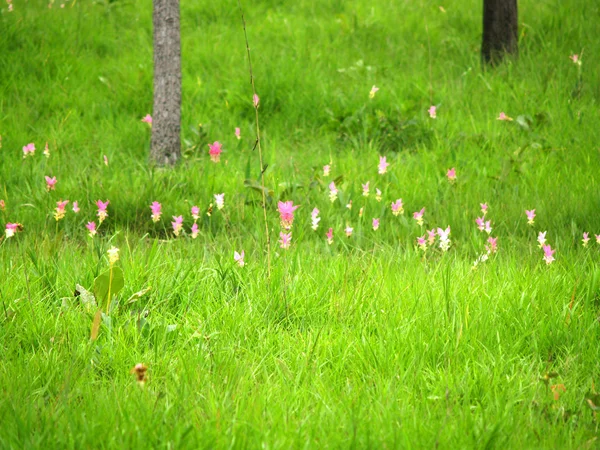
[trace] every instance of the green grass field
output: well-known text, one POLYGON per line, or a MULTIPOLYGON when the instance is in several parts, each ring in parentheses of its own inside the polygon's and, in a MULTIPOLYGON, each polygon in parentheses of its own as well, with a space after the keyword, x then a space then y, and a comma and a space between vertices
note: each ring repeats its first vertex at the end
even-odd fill
POLYGON ((9 223, 22 223, 23 230, 0 241, 0 448, 598 448, 600 395, 600 249, 594 234, 600 234, 600 71, 597 26, 600 4, 583 0, 519 2, 520 56, 488 71, 480 67, 481 1, 308 0, 243 1, 258 91, 272 265, 269 277, 253 109, 240 12, 236 0, 181 2, 183 85, 183 161, 174 169, 153 169, 148 164, 150 129, 140 118, 152 113, 152 5, 149 0, 61 1, 13 0, 13 11, 0 4, 0 168, 0 231, 9 223), (74 296, 77 284, 92 292, 96 278, 110 268, 123 271, 124 285, 109 307, 87 307, 84 295, 74 296), (291 248, 280 249, 278 200, 297 203, 291 248), (423 252, 416 240, 430 229, 451 226, 451 245, 446 253, 436 244, 423 252), (474 262, 486 253, 487 234, 476 229, 483 202, 499 249, 475 267, 474 262), (108 216, 92 239, 84 225, 96 219, 96 200, 109 200, 108 216), (536 238, 541 231, 555 252, 552 264, 546 264, 536 238), (209 160, 208 144, 220 140, 224 150, 218 165, 209 160), (199 205, 198 236, 192 239, 190 207, 199 205), (184 231, 177 238, 171 230, 171 216, 184 216, 184 231), (64 219, 53 218, 57 200, 70 199, 64 219), (205 214, 218 193, 225 193, 225 208, 205 214), (139 362, 148 367, 144 385, 130 371, 139 362), (150 219, 152 201, 162 203, 162 218, 156 224, 150 219), (97 309, 104 312, 96 340, 90 338, 97 309), (106 252, 112 246, 120 248, 120 259, 111 267, 106 252), (405 212, 395 217, 389 204, 401 197, 405 212), (311 210, 320 209, 319 229, 311 230, 311 210), (328 184, 335 180, 339 199, 330 203, 328 184), (377 174, 380 155, 390 163, 387 174, 377 174), (22 146, 35 143, 35 156, 23 158, 22 146), (55 190, 47 191, 44 176, 57 177, 55 190), (244 250, 245 267, 237 266, 233 254, 244 250), (528 226, 525 210, 536 209, 535 223, 528 226), (422 228, 412 217, 426 207, 422 228), (446 179, 449 168, 457 169, 456 183, 446 179), (363 197, 361 185, 370 181, 370 196, 363 197), (330 227, 335 235, 330 246, 324 236, 330 227), (435 120, 426 111, 434 104, 438 108, 435 120), (573 53, 581 56, 581 66, 568 59, 573 53), (592 238, 586 247, 581 243, 584 231, 592 238), (501 111, 515 120, 496 120, 501 111), (47 141, 51 157, 41 154, 47 141))

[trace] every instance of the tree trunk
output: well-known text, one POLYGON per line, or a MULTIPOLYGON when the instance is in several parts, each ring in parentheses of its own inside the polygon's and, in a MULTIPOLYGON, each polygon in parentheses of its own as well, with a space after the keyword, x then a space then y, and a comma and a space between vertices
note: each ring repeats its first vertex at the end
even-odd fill
POLYGON ((518 50, 518 21, 517 0, 484 0, 483 21, 482 58, 484 63, 491 63, 492 65, 502 60, 505 53, 512 54, 516 54, 518 50))
POLYGON ((181 152, 180 131, 181 109, 181 60, 179 0, 153 0, 153 19, 154 69, 154 102, 152 116, 151 161, 158 165, 173 165, 179 160, 181 152))

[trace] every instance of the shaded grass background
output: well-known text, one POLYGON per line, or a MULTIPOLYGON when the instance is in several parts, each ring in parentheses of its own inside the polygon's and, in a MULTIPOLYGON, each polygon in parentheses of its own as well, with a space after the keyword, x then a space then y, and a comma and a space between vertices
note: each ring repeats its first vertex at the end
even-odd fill
POLYGON ((520 2, 520 56, 496 69, 483 72, 479 64, 481 2, 265 1, 244 4, 254 61, 271 196, 269 215, 274 237, 277 231, 276 199, 292 199, 303 206, 297 212, 292 251, 276 255, 272 283, 265 283, 258 193, 243 184, 259 175, 252 130, 253 112, 237 1, 185 1, 182 8, 184 162, 172 172, 147 167, 150 130, 139 121, 152 107, 151 1, 67 2, 64 9, 37 1, 15 2, 15 12, 0 12, 0 197, 8 202, 0 221, 22 221, 26 230, 16 241, 0 243, 0 362, 0 443, 2 447, 356 447, 583 447, 596 445, 597 423, 584 399, 598 378, 598 248, 580 249, 582 231, 600 233, 598 179, 598 81, 597 3, 578 1, 520 2), (72 297, 75 282, 88 287, 106 266, 103 254, 112 243, 120 247, 127 282, 110 331, 103 326, 98 343, 88 343, 91 318, 72 297), (201 219, 201 238, 164 241, 171 215, 186 213, 194 203, 206 208, 217 192, 226 192, 226 210, 201 219), (422 259, 412 246, 419 231, 409 215, 425 205, 427 227, 452 225, 453 248, 449 254, 422 259), (485 240, 473 224, 483 201, 487 201, 501 252, 475 272, 470 269, 485 240), (109 218, 95 243, 85 238, 84 223, 93 219, 96 199, 110 199, 109 218), (83 210, 56 225, 51 213, 58 198, 78 199, 83 210), (342 176, 340 202, 330 205, 320 167, 332 160, 332 179, 342 176), (534 240, 538 230, 547 230, 558 261, 546 268, 534 240), (568 390, 557 402, 539 377, 555 370, 568 390), (127 371, 141 360, 150 366, 150 382, 140 390, 127 371), (206 144, 219 139, 226 148, 221 165, 209 164, 206 144), (360 181, 383 190, 384 203, 360 197, 360 181), (148 204, 159 199, 165 208, 163 223, 152 226, 148 204), (309 212, 316 205, 323 213, 322 229, 309 233, 309 212), (527 126, 495 121, 500 110, 513 117, 528 116, 527 126), (233 267, 231 254, 243 247, 248 255, 245 270, 233 267), (380 153, 393 163, 389 174, 381 178, 375 171, 380 153), (401 196, 407 213, 397 219, 390 214, 389 203, 401 196), (21 146, 33 141, 38 149, 35 159, 22 160, 21 146), (147 285, 154 289, 131 306, 123 301, 147 285), (45 193, 43 175, 56 175, 57 192, 45 193), (536 227, 526 227, 524 209, 537 208, 536 227), (322 234, 332 225, 337 243, 327 248, 322 234), (581 74, 567 56, 584 51, 581 74), (444 172, 455 165, 458 185, 449 186, 444 172), (340 238, 347 222, 356 227, 354 239, 340 238), (383 218, 378 234, 370 230, 371 217, 383 218), (438 120, 428 119, 426 109, 438 105, 438 120), (53 154, 48 161, 40 154, 46 140, 53 154), (372 101, 367 98, 372 84, 382 88, 372 101), (232 134, 237 125, 243 130, 240 142, 232 134), (361 222, 357 217, 360 205, 367 209, 361 222))

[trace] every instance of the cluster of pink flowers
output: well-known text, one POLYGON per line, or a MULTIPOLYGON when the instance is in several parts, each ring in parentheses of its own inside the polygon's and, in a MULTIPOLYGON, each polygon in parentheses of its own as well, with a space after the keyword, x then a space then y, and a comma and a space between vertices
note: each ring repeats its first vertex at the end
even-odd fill
POLYGON ((218 163, 220 160, 220 156, 222 152, 222 144, 221 144, 217 141, 216 140, 213 144, 209 144, 209 153, 211 161, 218 163))

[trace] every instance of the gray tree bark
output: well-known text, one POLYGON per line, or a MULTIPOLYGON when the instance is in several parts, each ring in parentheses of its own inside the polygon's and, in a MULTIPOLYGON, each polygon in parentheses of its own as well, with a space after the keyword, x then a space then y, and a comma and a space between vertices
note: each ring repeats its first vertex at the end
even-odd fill
POLYGON ((502 60, 505 54, 516 54, 518 50, 518 19, 517 0, 484 0, 483 17, 482 59, 484 63, 496 64, 502 60))
POLYGON ((154 83, 152 123, 151 151, 150 158, 152 162, 158 165, 173 165, 179 160, 181 152, 180 130, 181 110, 181 60, 179 0, 153 0, 153 38, 154 60, 154 83))

